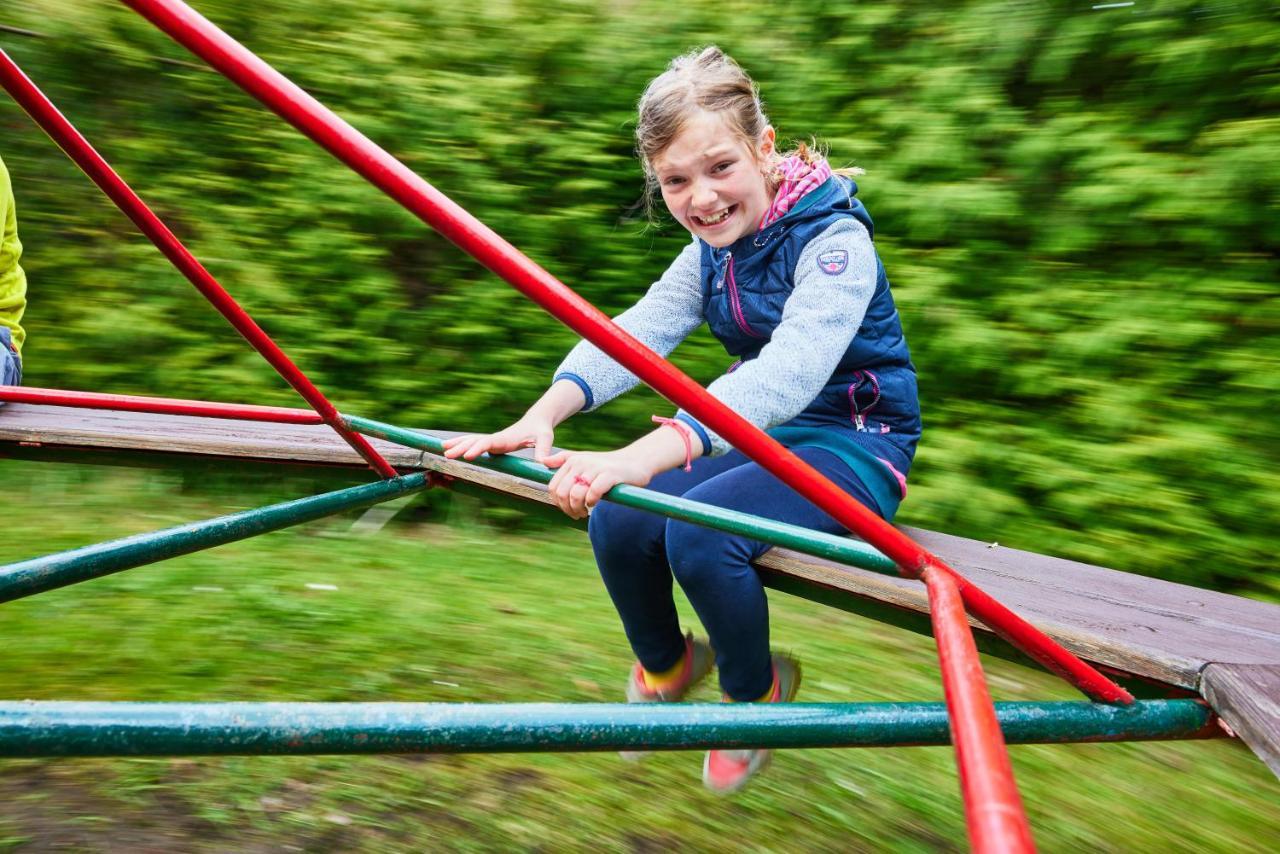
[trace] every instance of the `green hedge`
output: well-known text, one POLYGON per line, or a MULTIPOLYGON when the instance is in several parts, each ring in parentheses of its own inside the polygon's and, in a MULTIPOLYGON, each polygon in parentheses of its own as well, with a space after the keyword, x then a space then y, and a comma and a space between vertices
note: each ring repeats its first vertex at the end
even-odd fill
MULTIPOLYGON (((926 431, 902 521, 1197 584, 1276 594, 1274 522, 1280 515, 1276 418, 1280 156, 1280 19, 1273 4, 1174 2, 1103 10, 1076 3, 756 3, 732 2, 433 4, 396 0, 267 3, 207 0, 201 10, 604 310, 623 309, 658 275, 685 239, 676 225, 648 226, 641 211, 641 173, 630 152, 633 103, 671 55, 716 41, 756 75, 781 136, 825 139, 835 162, 867 168, 862 185, 919 370, 926 431)), ((0 31, 0 42, 343 409, 404 423, 487 430, 516 415, 539 391, 574 336, 123 7, 94 0, 17 0, 0 13, 0 24, 38 31, 44 39, 0 31)), ((288 404, 294 396, 8 100, 0 103, 3 155, 15 177, 30 283, 28 384, 288 404)), ((663 404, 646 391, 563 430, 564 444, 603 445, 632 437, 663 404)), ((676 352, 676 363, 709 382, 729 361, 704 331, 676 352)))

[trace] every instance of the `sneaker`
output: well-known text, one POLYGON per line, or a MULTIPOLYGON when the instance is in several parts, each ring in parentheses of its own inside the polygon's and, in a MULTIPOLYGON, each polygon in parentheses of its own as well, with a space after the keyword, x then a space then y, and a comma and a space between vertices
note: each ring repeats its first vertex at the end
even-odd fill
MULTIPOLYGON (((704 786, 718 794, 730 794, 741 790, 753 776, 768 766, 773 754, 773 749, 746 749, 742 750, 710 750, 706 755, 703 772, 704 786)), ((772 660, 774 675, 773 691, 766 703, 791 702, 796 695, 801 679, 801 669, 798 661, 786 656, 774 653, 772 660)))
MULTIPOLYGON (((627 703, 661 703, 681 701, 691 689, 709 673, 714 664, 715 657, 714 652, 707 642, 694 638, 691 632, 685 636, 686 651, 683 662, 684 667, 679 680, 669 688, 651 691, 645 684, 643 666, 637 661, 631 671, 626 688, 627 703)), ((620 751, 620 757, 630 761, 636 761, 647 755, 651 751, 620 751)))

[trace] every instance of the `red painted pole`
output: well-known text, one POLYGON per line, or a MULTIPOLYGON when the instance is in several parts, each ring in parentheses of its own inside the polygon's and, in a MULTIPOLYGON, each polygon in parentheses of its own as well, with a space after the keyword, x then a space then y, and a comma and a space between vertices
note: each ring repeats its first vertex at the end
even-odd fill
POLYGON ((206 417, 306 425, 321 425, 325 422, 317 412, 307 409, 233 404, 143 396, 110 394, 16 386, 0 386, 0 401, 19 403, 206 417))
MULTIPOLYGON (((769 436, 710 395, 701 386, 611 322, 609 318, 405 166, 184 3, 174 0, 121 0, 224 75, 580 335, 589 340, 669 400, 684 409, 898 564, 905 576, 918 578, 928 565, 953 575, 949 567, 857 502, 769 436)), ((965 582, 960 591, 975 616, 1042 664, 1067 678, 1091 698, 1107 702, 1131 703, 1130 694, 1016 615, 975 592, 977 588, 965 582)))
POLYGON ((268 362, 317 412, 324 422, 337 431, 382 477, 396 477, 397 473, 363 436, 348 429, 336 409, 277 345, 238 304, 154 213, 22 71, 4 51, 0 50, 0 84, 33 119, 138 227, 199 291, 268 362))
POLYGON ((956 583, 950 575, 929 566, 922 575, 929 592, 932 623, 937 646, 952 739, 955 749, 968 831, 973 850, 979 854, 999 852, 1031 852, 1035 850, 1030 828, 1021 802, 1004 739, 985 682, 982 668, 956 583))

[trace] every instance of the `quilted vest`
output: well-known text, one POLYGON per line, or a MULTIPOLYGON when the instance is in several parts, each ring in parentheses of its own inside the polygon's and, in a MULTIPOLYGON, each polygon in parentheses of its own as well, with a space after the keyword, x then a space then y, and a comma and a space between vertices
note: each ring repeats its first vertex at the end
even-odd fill
MULTIPOLYGON (((855 217, 874 238, 874 225, 863 204, 855 198, 856 184, 836 175, 803 198, 798 205, 772 225, 720 249, 700 242, 703 311, 712 332, 737 362, 730 369, 757 356, 781 320, 783 308, 793 288, 796 265, 806 245, 842 217, 855 217)), ((921 432, 916 376, 882 262, 877 258, 876 289, 855 336, 819 395, 797 417, 781 427, 821 428, 835 432, 834 441, 851 442, 887 461, 905 476, 921 432)))

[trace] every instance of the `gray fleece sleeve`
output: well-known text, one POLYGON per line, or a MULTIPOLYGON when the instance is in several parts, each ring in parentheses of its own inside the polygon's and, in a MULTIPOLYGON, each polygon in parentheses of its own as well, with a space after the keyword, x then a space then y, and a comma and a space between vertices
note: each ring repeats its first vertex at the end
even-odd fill
MULTIPOLYGON (((872 243, 864 226, 853 218, 844 218, 831 225, 803 249, 794 272, 794 287, 784 306, 780 322, 756 358, 742 363, 734 372, 723 375, 707 387, 713 395, 762 430, 785 423, 803 411, 820 393, 858 330, 876 287, 877 263, 872 243), (847 252, 847 263, 839 273, 829 273, 819 262, 820 256, 840 251, 847 252)), ((704 438, 704 451, 715 457, 729 451, 729 443, 681 410, 679 418, 698 427, 704 438)))
MULTIPOLYGON (((637 303, 613 319, 617 324, 651 349, 665 357, 703 322, 700 274, 701 265, 699 245, 696 240, 685 247, 659 279, 637 303)), ((585 411, 593 410, 631 389, 640 381, 589 341, 582 340, 574 347, 555 371, 554 380, 569 379, 581 387, 586 397, 585 411)))

